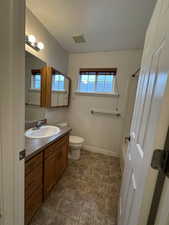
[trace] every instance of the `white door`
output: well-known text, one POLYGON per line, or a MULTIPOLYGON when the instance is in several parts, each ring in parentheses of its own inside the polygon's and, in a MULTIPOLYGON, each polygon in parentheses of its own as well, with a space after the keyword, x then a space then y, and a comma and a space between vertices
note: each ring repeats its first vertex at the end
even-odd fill
POLYGON ((19 152, 24 149, 24 110, 25 104, 24 95, 25 91, 24 84, 25 83, 24 76, 25 72, 24 65, 25 54, 24 56, 25 34, 25 23, 24 18, 25 4, 25 0, 7 0, 1 1, 0 12, 1 19, 0 22, 1 31, 0 40, 0 93, 0 216, 0 225, 24 225, 24 160, 19 160, 19 152))
MULTIPOLYGON (((154 49, 154 53, 149 57, 147 57, 147 61, 143 64, 139 79, 136 101, 135 106, 130 135, 131 135, 131 140, 126 157, 125 166, 120 197, 119 216, 118 225, 135 225, 139 224, 139 219, 142 202, 144 194, 145 182, 147 177, 151 162, 152 155, 156 144, 156 139, 159 134, 158 130, 159 128, 159 118, 162 118, 163 110, 162 110, 165 106, 165 98, 169 98, 168 88, 169 82, 168 78, 169 76, 169 43, 168 32, 169 31, 168 27, 159 46, 154 49)), ((166 107, 166 110, 169 116, 169 107, 166 107)), ((162 223, 158 225, 165 225, 169 224, 169 219, 167 224, 162 223)))

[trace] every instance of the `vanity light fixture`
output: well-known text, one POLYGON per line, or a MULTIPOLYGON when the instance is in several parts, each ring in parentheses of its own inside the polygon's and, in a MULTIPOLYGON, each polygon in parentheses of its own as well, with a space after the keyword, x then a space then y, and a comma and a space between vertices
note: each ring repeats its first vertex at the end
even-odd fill
POLYGON ((26 35, 25 39, 25 43, 34 49, 34 50, 39 51, 43 49, 44 49, 44 44, 41 42, 36 42, 36 37, 35 36, 31 34, 32 35, 26 35))
POLYGON ((37 46, 40 50, 44 49, 44 44, 41 42, 39 42, 38 41, 37 46))
POLYGON ((29 43, 31 43, 33 46, 36 42, 36 39, 34 35, 28 35, 28 39, 29 43))

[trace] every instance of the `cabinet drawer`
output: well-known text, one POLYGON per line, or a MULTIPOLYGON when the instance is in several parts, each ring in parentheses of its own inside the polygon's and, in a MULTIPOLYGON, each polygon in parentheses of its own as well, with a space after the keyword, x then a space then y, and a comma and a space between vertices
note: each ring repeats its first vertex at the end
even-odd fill
POLYGON ((39 153, 39 154, 28 161, 26 162, 25 167, 25 175, 26 175, 32 172, 33 170, 34 172, 34 170, 37 166, 42 165, 43 160, 43 156, 42 153, 39 153))
POLYGON ((36 212, 40 207, 42 203, 42 188, 40 188, 36 190, 25 203, 25 223, 27 224, 29 223, 36 212))
POLYGON ((42 165, 37 166, 35 169, 33 169, 35 170, 26 175, 25 180, 25 198, 27 199, 34 191, 40 187, 42 187, 42 181, 43 183, 42 178, 43 180, 42 174, 43 172, 42 165))

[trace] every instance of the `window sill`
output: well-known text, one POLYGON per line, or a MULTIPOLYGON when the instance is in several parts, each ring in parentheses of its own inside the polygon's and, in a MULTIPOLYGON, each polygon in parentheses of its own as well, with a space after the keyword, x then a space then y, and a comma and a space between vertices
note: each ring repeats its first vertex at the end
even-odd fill
POLYGON ((75 94, 84 95, 99 96, 111 96, 118 97, 121 96, 117 93, 109 92, 105 93, 107 92, 82 92, 77 90, 76 92, 75 90, 75 94))
POLYGON ((41 90, 40 89, 36 89, 30 88, 29 91, 34 92, 40 92, 41 90))
POLYGON ((67 91, 65 90, 61 90, 55 91, 57 90, 52 90, 52 92, 57 93, 67 93, 67 91))

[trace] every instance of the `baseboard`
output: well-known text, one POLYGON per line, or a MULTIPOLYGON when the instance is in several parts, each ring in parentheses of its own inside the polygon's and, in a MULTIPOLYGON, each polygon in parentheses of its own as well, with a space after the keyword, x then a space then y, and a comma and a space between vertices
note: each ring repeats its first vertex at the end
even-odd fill
POLYGON ((87 145, 83 145, 83 150, 85 150, 91 152, 98 153, 111 156, 119 158, 119 154, 115 152, 105 149, 94 146, 87 145))

